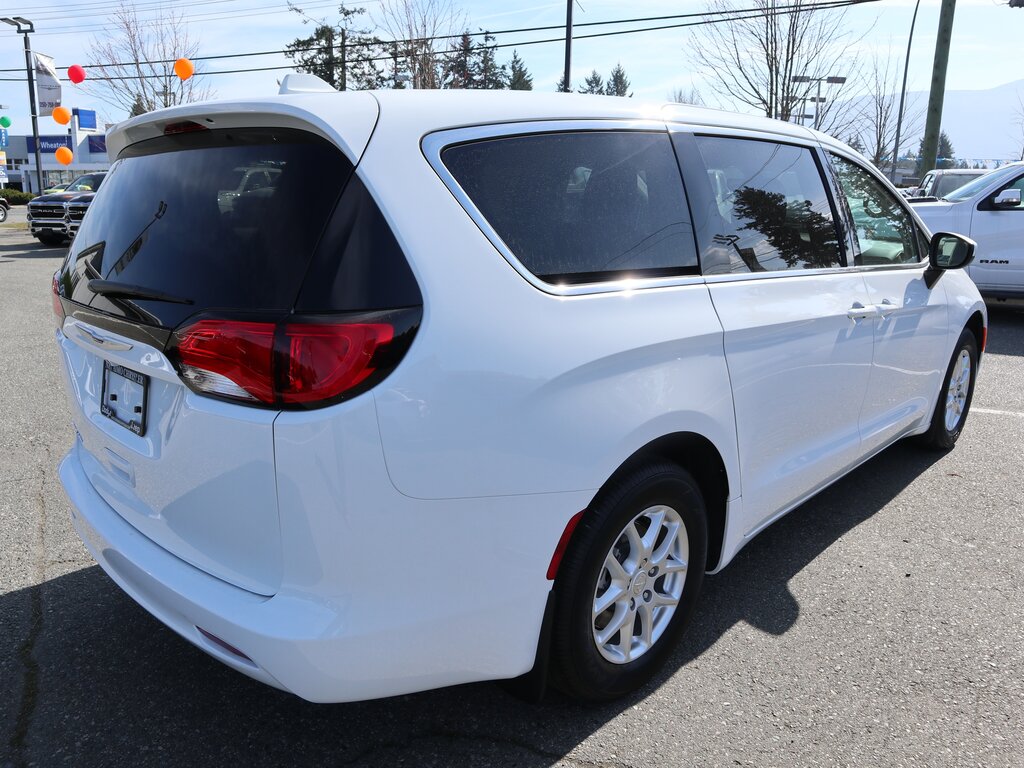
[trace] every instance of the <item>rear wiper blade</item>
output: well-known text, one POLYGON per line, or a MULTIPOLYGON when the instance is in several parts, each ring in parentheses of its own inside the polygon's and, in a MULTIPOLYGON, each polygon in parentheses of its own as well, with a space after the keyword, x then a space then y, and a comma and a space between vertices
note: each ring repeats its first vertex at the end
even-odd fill
POLYGON ((128 298, 146 299, 172 303, 191 305, 194 301, 189 299, 176 296, 154 289, 107 280, 97 279, 90 279, 87 284, 89 290, 98 294, 128 298))

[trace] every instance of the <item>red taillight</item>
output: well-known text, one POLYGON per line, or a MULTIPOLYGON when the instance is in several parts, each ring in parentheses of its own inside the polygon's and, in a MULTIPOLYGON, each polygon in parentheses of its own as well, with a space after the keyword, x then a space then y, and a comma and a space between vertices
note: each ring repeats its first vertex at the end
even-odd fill
POLYGON ((198 390, 229 397, 253 400, 269 404, 274 402, 273 358, 276 324, 269 323, 221 320, 201 320, 181 331, 175 351, 182 376, 198 390))
POLYGON ((57 274, 52 277, 51 292, 52 306, 58 329, 62 328, 65 318, 65 314, 60 296, 60 289, 57 274))
POLYGON ((175 333, 169 353, 176 363, 182 377, 194 390, 223 397, 269 405, 307 405, 336 400, 364 382, 377 370, 376 358, 395 338, 395 326, 386 322, 312 323, 278 323, 204 318, 175 333))
POLYGON ((287 377, 281 392, 282 400, 287 403, 303 403, 332 398, 356 386, 373 373, 372 359, 377 349, 391 342, 394 337, 394 328, 388 324, 375 323, 371 324, 354 323, 339 325, 287 324, 284 331, 288 347, 288 360, 287 377))

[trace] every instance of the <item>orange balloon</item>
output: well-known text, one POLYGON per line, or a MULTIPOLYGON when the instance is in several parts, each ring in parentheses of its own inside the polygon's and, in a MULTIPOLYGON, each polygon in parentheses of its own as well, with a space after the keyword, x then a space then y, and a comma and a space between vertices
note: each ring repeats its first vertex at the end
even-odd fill
POLYGON ((186 58, 179 58, 174 64, 174 70, 178 77, 183 81, 187 80, 194 74, 195 68, 192 62, 186 58))
POLYGON ((58 162, 65 166, 70 165, 74 158, 73 152, 67 146, 61 146, 55 152, 55 157, 58 162))
POLYGON ((70 122, 72 115, 71 111, 67 108, 62 106, 59 106, 53 109, 52 115, 53 119, 59 124, 66 125, 70 122))

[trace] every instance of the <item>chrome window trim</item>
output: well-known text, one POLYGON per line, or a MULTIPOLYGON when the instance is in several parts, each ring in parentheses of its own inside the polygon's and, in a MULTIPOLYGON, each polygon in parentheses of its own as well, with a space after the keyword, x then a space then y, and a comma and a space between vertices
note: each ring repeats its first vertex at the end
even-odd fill
POLYGON ((508 263, 529 283, 542 292, 557 296, 575 296, 702 284, 705 278, 699 274, 662 277, 640 277, 570 285, 549 283, 542 280, 525 267, 488 222, 441 160, 443 150, 454 145, 492 138, 502 138, 526 135, 575 132, 626 131, 669 134, 665 124, 662 120, 629 119, 565 119, 500 123, 437 131, 428 134, 421 139, 421 151, 433 170, 484 235, 508 263))

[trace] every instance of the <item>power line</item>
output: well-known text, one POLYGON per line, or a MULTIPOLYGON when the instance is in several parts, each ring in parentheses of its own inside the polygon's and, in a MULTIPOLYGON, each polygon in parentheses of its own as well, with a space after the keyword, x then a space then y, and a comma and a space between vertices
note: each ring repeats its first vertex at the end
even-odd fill
MULTIPOLYGON (((774 7, 768 12, 760 8, 749 8, 608 20, 574 24, 574 28, 581 28, 677 19, 702 18, 702 22, 666 25, 585 35, 573 35, 574 39, 585 39, 679 28, 812 11, 834 9, 877 2, 881 0, 829 0, 813 4, 801 3, 774 7)), ((465 35, 473 37, 516 34, 564 29, 564 24, 498 30, 484 30, 401 40, 378 40, 349 43, 347 47, 391 46, 410 43, 423 43, 461 38, 465 35)), ((201 56, 192 57, 192 61, 203 61, 295 53, 323 50, 323 45, 300 48, 201 56)), ((490 49, 564 42, 565 36, 541 40, 489 45, 490 49)), ((98 68, 124 66, 134 66, 138 63, 153 65, 174 63, 174 59, 140 62, 123 62, 89 65, 98 68)), ((227 74, 250 71, 267 71, 277 69, 291 69, 293 65, 196 73, 202 75, 227 74)), ((91 76, 91 80, 140 79, 136 76, 115 78, 91 76)), ((393 56, 359 59, 365 61, 391 60, 393 56)), ((0 72, 21 71, 17 68, 0 68, 0 72)), ((437 53, 441 55, 456 52, 450 50, 437 53)), ((14 79, 0 78, 9 81, 14 79)))

